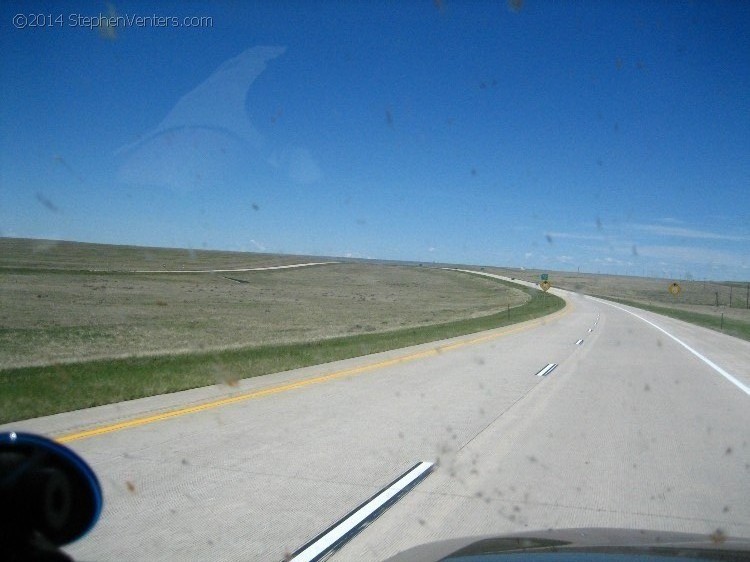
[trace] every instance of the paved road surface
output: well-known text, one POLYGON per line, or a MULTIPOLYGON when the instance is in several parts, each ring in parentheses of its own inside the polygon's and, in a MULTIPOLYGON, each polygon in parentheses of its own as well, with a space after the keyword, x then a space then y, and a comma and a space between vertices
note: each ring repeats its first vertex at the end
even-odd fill
POLYGON ((335 264, 340 262, 332 261, 328 261, 326 262, 308 262, 296 264, 246 268, 222 269, 196 270, 187 270, 183 269, 175 270, 168 270, 164 269, 160 270, 135 270, 131 273, 213 273, 236 272, 241 272, 264 271, 297 268, 320 265, 335 264))
POLYGON ((239 389, 213 387, 22 422, 12 427, 61 436, 93 465, 103 484, 106 504, 101 522, 91 534, 66 550, 77 558, 88 560, 280 560, 420 460, 437 461, 438 469, 343 548, 332 560, 381 560, 413 545, 455 536, 579 526, 630 527, 750 536, 750 395, 677 342, 623 309, 633 310, 704 355, 744 385, 750 385, 750 343, 650 313, 560 291, 570 305, 554 317, 481 334, 244 381, 239 389), (214 400, 211 407, 175 416, 169 409, 214 400), (547 377, 534 376, 548 363, 559 364, 547 377), (108 424, 103 433, 85 431, 108 424), (219 401, 240 394, 236 402, 219 401), (124 429, 110 426, 125 420, 124 429))

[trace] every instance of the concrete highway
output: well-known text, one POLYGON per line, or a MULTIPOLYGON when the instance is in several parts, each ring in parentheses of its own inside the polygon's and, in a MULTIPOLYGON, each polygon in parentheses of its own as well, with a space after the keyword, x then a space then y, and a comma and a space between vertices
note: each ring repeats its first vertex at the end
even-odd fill
POLYGON ((750 343, 658 315, 552 289, 567 300, 567 308, 550 317, 479 334, 243 381, 238 388, 211 387, 4 425, 59 437, 92 464, 104 488, 105 508, 97 528, 65 551, 81 560, 281 560, 420 461, 436 462, 434 471, 335 554, 331 560, 382 560, 414 545, 452 537, 539 529, 599 526, 750 536, 750 343), (535 376, 550 363, 558 365, 545 376, 535 376))

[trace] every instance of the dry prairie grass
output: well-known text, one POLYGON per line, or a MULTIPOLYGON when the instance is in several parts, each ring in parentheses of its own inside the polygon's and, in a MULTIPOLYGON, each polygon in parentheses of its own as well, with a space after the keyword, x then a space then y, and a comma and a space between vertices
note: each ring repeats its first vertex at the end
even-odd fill
MULTIPOLYGON (((358 263, 344 263, 287 270, 199 274, 153 274, 127 273, 121 270, 143 267, 134 248, 64 243, 47 248, 38 262, 17 256, 16 263, 5 253, 3 260, 7 267, 0 277, 0 366, 5 368, 96 359, 235 348, 306 341, 429 325, 488 315, 529 301, 526 293, 477 276, 464 276, 438 269, 358 263), (117 265, 118 271, 92 273, 85 270, 99 268, 103 262, 117 265)), ((232 254, 231 263, 223 251, 198 256, 201 268, 249 267, 287 262, 316 261, 309 258, 262 257, 252 254, 232 254)), ((174 268, 177 250, 140 249, 174 268)))

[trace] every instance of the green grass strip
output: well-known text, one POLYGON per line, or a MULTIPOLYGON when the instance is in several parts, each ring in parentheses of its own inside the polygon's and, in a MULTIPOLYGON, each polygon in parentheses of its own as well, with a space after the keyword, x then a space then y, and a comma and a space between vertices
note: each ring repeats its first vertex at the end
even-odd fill
POLYGON ((354 357, 453 337, 518 323, 552 313, 564 307, 564 301, 556 296, 499 280, 497 281, 528 293, 531 299, 522 306, 488 316, 414 328, 282 345, 272 345, 231 350, 150 357, 91 361, 68 364, 0 370, 0 424, 19 420, 221 383, 354 357))
POLYGON ((594 296, 667 316, 701 326, 746 340, 750 341, 750 324, 741 320, 725 317, 723 320, 723 329, 721 317, 707 314, 666 307, 652 305, 630 300, 601 295, 590 295, 594 296))

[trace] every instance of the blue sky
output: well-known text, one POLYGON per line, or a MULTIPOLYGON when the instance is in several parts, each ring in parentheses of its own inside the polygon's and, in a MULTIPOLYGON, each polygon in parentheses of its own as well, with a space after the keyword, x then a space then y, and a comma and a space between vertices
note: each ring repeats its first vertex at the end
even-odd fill
POLYGON ((504 2, 196 2, 2 2, 0 10, 0 235, 130 244, 365 257, 665 276, 744 280, 750 278, 750 4, 743 2, 524 2, 516 11, 504 2), (127 23, 126 18, 155 16, 167 18, 208 17, 211 23, 196 27, 127 23), (98 14, 119 16, 115 28, 86 27, 98 14), (52 25, 31 27, 31 14, 48 14, 52 25), (26 28, 13 27, 16 13, 26 17, 26 28))

